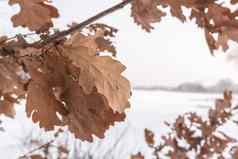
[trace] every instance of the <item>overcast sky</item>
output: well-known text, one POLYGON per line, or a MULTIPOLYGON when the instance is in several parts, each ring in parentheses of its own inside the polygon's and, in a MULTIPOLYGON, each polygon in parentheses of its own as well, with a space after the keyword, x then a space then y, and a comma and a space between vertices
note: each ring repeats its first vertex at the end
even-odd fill
MULTIPOLYGON (((127 7, 110 15, 98 21, 99 22, 103 22, 119 29, 117 36, 114 40, 114 42, 118 50, 118 57, 122 63, 127 66, 127 70, 125 74, 134 85, 176 85, 185 81, 196 81, 208 84, 215 82, 219 79, 226 78, 230 78, 235 81, 238 81, 237 69, 231 64, 226 61, 226 54, 217 52, 215 57, 210 55, 204 36, 203 31, 198 29, 194 24, 190 23, 183 24, 174 18, 164 18, 161 23, 155 25, 155 29, 149 34, 145 32, 138 26, 134 23, 132 18, 130 18, 130 6, 127 7)), ((121 0, 89 0, 85 1, 71 0, 53 0, 57 7, 59 7, 60 18, 55 21, 56 27, 64 27, 68 24, 72 23, 72 21, 79 22, 112 5, 117 3, 121 0)), ((10 20, 8 18, 20 8, 16 7, 8 7, 6 4, 6 0, 0 0, 0 34, 12 34, 18 30, 12 28, 10 20)))

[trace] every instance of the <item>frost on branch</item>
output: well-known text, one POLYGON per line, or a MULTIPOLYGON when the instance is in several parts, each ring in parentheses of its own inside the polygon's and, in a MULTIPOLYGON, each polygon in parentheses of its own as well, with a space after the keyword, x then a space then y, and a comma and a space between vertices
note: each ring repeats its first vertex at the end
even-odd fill
POLYGON ((59 16, 58 12, 56 8, 48 4, 46 4, 50 2, 47 0, 9 0, 9 4, 11 5, 15 4, 19 4, 21 9, 19 13, 13 16, 11 19, 15 27, 18 26, 26 27, 32 31, 41 32, 49 31, 48 30, 49 28, 53 26, 52 18, 55 18, 59 16))

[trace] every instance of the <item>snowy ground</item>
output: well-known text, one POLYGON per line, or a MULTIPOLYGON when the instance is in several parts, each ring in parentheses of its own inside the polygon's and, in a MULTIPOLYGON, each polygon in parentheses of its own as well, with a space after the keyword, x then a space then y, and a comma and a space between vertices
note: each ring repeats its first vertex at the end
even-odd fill
MULTIPOLYGON (((117 125, 106 132, 106 138, 102 140, 97 140, 92 144, 84 142, 81 148, 86 151, 90 148, 98 158, 106 158, 102 155, 111 151, 112 156, 116 156, 120 159, 126 159, 130 153, 136 153, 137 151, 141 151, 148 155, 149 151, 144 141, 143 134, 143 128, 148 128, 154 131, 158 137, 167 131, 166 126, 162 123, 165 121, 171 121, 178 115, 190 111, 195 111, 200 114, 204 115, 207 111, 209 107, 214 105, 214 100, 217 98, 222 97, 222 94, 210 94, 188 93, 167 92, 159 91, 133 91, 133 95, 131 99, 131 109, 127 113, 127 122, 115 124, 117 125), (112 141, 118 140, 120 137, 120 142, 116 144, 112 141), (115 148, 112 152, 111 147, 115 148), (125 131, 125 134, 121 133, 125 131)), ((33 136, 37 139, 40 131, 36 125, 32 125, 29 119, 26 118, 24 114, 23 107, 17 106, 18 113, 15 120, 5 119, 3 123, 6 130, 6 133, 0 133, 0 150, 1 158, 14 159, 22 153, 27 151, 23 144, 26 143, 27 135, 33 132, 33 136)), ((233 129, 230 131, 234 134, 238 134, 238 130, 233 129)))

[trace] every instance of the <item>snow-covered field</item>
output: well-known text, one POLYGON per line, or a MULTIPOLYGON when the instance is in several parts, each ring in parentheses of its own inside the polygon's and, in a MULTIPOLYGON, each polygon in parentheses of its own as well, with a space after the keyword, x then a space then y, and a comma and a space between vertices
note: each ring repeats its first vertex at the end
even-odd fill
MULTIPOLYGON (((110 152, 112 156, 116 156, 120 159, 126 159, 130 153, 136 153, 137 151, 141 151, 148 155, 149 151, 144 141, 143 134, 143 129, 148 128, 154 131, 158 137, 167 131, 166 126, 162 123, 165 121, 171 121, 178 115, 190 111, 195 111, 200 114, 205 115, 210 106, 213 106, 216 98, 222 97, 222 94, 211 94, 189 93, 166 92, 162 91, 138 91, 134 91, 131 100, 131 109, 127 111, 127 118, 126 122, 117 124, 106 132, 106 137, 102 140, 96 139, 95 143, 91 144, 85 142, 81 144, 82 151, 87 151, 88 148, 99 158, 105 158, 104 154, 110 152), (120 142, 116 143, 114 142, 118 139, 120 142)), ((1 158, 8 159, 14 159, 22 153, 27 152, 27 148, 23 145, 27 143, 27 135, 32 135, 37 139, 40 131, 36 125, 32 125, 29 119, 25 118, 24 109, 22 106, 17 106, 17 113, 16 120, 6 119, 4 117, 3 124, 6 132, 0 133, 0 150, 1 158)), ((233 133, 238 133, 238 131, 233 130, 233 133)))

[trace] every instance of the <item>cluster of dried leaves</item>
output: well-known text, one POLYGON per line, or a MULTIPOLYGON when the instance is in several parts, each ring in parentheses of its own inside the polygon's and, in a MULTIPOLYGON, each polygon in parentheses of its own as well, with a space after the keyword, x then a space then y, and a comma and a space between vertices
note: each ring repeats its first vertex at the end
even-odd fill
POLYGON ((72 132, 80 139, 85 140, 92 141, 92 134, 102 138, 106 129, 116 121, 122 121, 125 117, 124 110, 129 107, 128 99, 130 96, 130 83, 120 74, 125 70, 125 66, 116 60, 111 56, 101 56, 100 53, 104 51, 111 52, 114 56, 116 51, 109 38, 114 35, 115 29, 105 25, 99 24, 94 24, 85 29, 89 33, 77 32, 73 33, 69 38, 64 38, 56 44, 39 48, 33 47, 22 48, 20 43, 27 43, 19 38, 12 40, 5 40, 0 44, 3 54, 12 50, 13 55, 1 57, 0 65, 1 67, 0 72, 1 94, 2 98, 1 105, 1 112, 13 118, 15 113, 13 105, 20 99, 26 97, 27 101, 26 106, 26 112, 28 117, 32 117, 33 122, 39 122, 39 125, 47 130, 53 130, 55 126, 60 126, 67 125, 72 132))
POLYGON ((228 40, 237 41, 237 10, 232 11, 231 6, 236 5, 237 1, 232 0, 226 5, 215 0, 125 0, 119 4, 89 19, 82 23, 72 25, 68 30, 52 32, 53 23, 52 19, 59 16, 58 10, 53 6, 49 0, 9 0, 9 5, 20 5, 20 11, 11 17, 14 27, 20 26, 25 27, 37 34, 40 40, 30 43, 26 39, 24 35, 19 34, 14 37, 9 38, 5 36, 0 37, 0 113, 4 114, 10 117, 14 117, 15 113, 14 104, 25 98, 27 99, 26 110, 27 116, 32 118, 33 122, 39 122, 39 125, 47 130, 53 130, 55 126, 62 126, 67 125, 72 132, 80 139, 85 140, 92 141, 92 134, 102 138, 106 129, 116 121, 122 121, 125 117, 125 109, 129 107, 130 87, 129 81, 121 75, 126 67, 116 60, 115 61, 116 50, 111 41, 116 29, 103 24, 97 24, 89 25, 97 19, 125 6, 130 3, 132 4, 132 15, 136 23, 140 24, 147 32, 153 28, 150 24, 161 21, 161 17, 166 15, 162 8, 170 8, 171 15, 176 17, 184 23, 188 18, 194 19, 197 25, 205 30, 205 34, 211 53, 221 45, 224 51, 228 48, 228 40), (183 7, 189 9, 189 17, 185 16, 183 7), (104 52, 112 53, 112 56, 104 56, 100 54, 104 52), (218 35, 216 39, 214 35, 218 35))
POLYGON ((74 133, 76 137, 82 140, 92 141, 93 135, 102 138, 106 129, 116 121, 123 121, 125 117, 124 110, 129 107, 130 87, 129 81, 120 74, 127 68, 114 58, 116 54, 116 50, 111 41, 112 38, 117 30, 104 24, 93 24, 81 30, 73 32, 68 36, 46 43, 43 42, 51 36, 49 28, 53 26, 52 18, 58 17, 58 12, 56 8, 52 6, 48 0, 9 0, 10 5, 16 4, 20 5, 21 11, 11 18, 14 26, 19 26, 26 27, 30 30, 35 31, 42 40, 29 44, 23 35, 18 35, 14 38, 0 37, 0 95, 1 99, 0 104, 0 113, 4 114, 10 117, 14 117, 15 113, 14 104, 19 102, 22 99, 26 98, 26 113, 28 117, 32 118, 33 122, 37 123, 46 130, 53 130, 55 126, 68 126, 69 130, 74 133), (101 55, 102 52, 107 52, 112 54, 112 56, 108 55, 101 55))
POLYGON ((132 15, 136 23, 141 24, 142 28, 149 32, 153 28, 151 24, 156 22, 160 22, 162 17, 166 16, 166 12, 162 8, 169 8, 171 15, 177 18, 182 22, 186 22, 188 20, 192 20, 194 19, 197 26, 204 29, 206 40, 212 54, 214 50, 218 50, 220 46, 225 52, 228 48, 228 41, 230 40, 238 42, 238 19, 237 21, 238 13, 238 9, 230 9, 233 8, 237 8, 238 1, 234 0, 228 0, 222 3, 217 0, 133 0, 132 5, 132 15))
MULTIPOLYGON (((170 128, 170 132, 160 138, 160 144, 156 146, 154 134, 151 130, 145 129, 145 140, 148 146, 153 150, 153 154, 156 159, 164 158, 179 159, 185 159, 194 158, 198 159, 217 158, 221 159, 230 158, 238 159, 238 140, 228 135, 220 129, 227 123, 232 122, 237 125, 237 121, 232 118, 237 114, 238 106, 232 106, 231 99, 232 101, 232 95, 231 91, 224 91, 224 99, 217 99, 215 103, 215 107, 209 109, 207 119, 195 113, 191 112, 178 116, 173 124, 165 123, 170 128)), ((136 155, 132 156, 132 159, 143 159, 143 156, 140 152, 136 155)))

